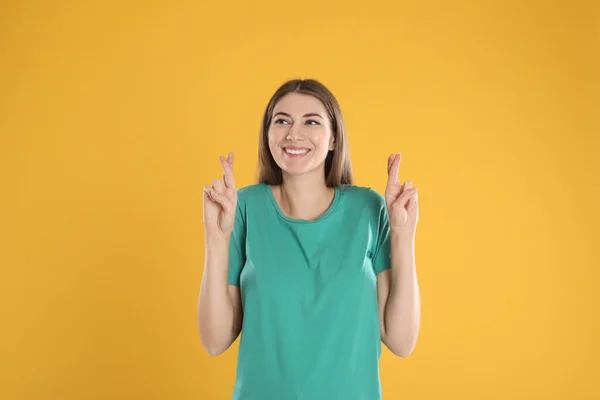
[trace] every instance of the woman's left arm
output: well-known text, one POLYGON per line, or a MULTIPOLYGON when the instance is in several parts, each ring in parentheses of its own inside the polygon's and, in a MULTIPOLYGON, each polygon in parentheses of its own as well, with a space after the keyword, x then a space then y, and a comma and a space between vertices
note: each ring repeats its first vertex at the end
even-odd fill
POLYGON ((420 324, 420 297, 416 270, 414 246, 411 242, 407 241, 401 236, 391 231, 391 268, 377 274, 377 290, 380 318, 381 338, 385 345, 395 354, 401 357, 408 357, 416 346, 420 324))
POLYGON ((391 268, 377 274, 377 292, 380 318, 381 338, 385 345, 395 354, 402 357, 410 356, 416 345, 420 326, 420 297, 416 269, 414 244, 418 214, 418 197, 417 188, 412 187, 412 182, 408 181, 401 185, 398 180, 398 173, 401 157, 399 153, 388 158, 388 180, 385 197, 389 220, 390 232, 390 252, 391 268))

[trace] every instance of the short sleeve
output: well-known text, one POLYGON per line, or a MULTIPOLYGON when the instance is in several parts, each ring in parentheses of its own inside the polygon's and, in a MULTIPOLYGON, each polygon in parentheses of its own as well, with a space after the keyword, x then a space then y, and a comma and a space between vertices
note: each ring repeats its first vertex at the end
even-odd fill
POLYGON ((236 214, 233 231, 230 238, 229 251, 228 276, 228 281, 229 285, 240 286, 240 276, 246 260, 245 252, 246 232, 245 220, 239 200, 236 209, 236 214))
POLYGON ((373 267, 376 274, 385 271, 391 267, 391 246, 390 241, 391 239, 389 218, 384 197, 377 193, 376 193, 378 201, 374 204, 376 204, 375 210, 376 222, 372 225, 377 228, 375 250, 373 256, 373 267))

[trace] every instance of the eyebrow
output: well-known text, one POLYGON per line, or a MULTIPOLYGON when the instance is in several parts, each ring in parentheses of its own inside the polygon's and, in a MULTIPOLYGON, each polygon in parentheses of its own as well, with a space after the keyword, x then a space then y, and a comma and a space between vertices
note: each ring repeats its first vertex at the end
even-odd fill
MULTIPOLYGON (((322 119, 324 119, 320 114, 316 113, 308 113, 303 116, 304 117, 318 117, 322 119)), ((283 115, 288 117, 291 118, 291 115, 287 113, 283 112, 278 112, 272 116, 274 117, 278 115, 283 115)))

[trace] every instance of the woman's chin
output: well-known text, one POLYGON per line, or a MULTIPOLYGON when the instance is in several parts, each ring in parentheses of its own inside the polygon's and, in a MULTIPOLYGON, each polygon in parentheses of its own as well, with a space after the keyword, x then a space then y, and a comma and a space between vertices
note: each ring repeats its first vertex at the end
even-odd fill
POLYGON ((309 174, 316 173, 319 168, 312 165, 306 165, 302 166, 296 165, 292 166, 288 165, 284 165, 282 169, 283 173, 288 176, 295 177, 309 174))
POLYGON ((324 167, 324 159, 321 164, 315 163, 314 155, 312 151, 305 157, 297 158, 293 158, 283 157, 277 160, 277 164, 286 175, 291 176, 296 176, 303 175, 315 172, 319 169, 324 167))

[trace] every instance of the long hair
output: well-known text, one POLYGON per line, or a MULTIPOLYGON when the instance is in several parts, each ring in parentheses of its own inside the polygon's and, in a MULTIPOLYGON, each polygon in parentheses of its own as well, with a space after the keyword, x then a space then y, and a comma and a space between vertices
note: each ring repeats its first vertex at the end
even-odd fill
POLYGON ((322 83, 313 79, 294 79, 286 82, 280 86, 271 98, 265 110, 260 131, 259 149, 258 182, 271 185, 280 185, 283 180, 281 169, 276 163, 269 149, 268 132, 272 119, 274 107, 282 97, 290 93, 296 93, 310 95, 321 101, 327 110, 335 145, 334 150, 328 152, 325 162, 325 178, 327 187, 331 187, 354 184, 354 180, 346 131, 340 107, 336 98, 322 83))

